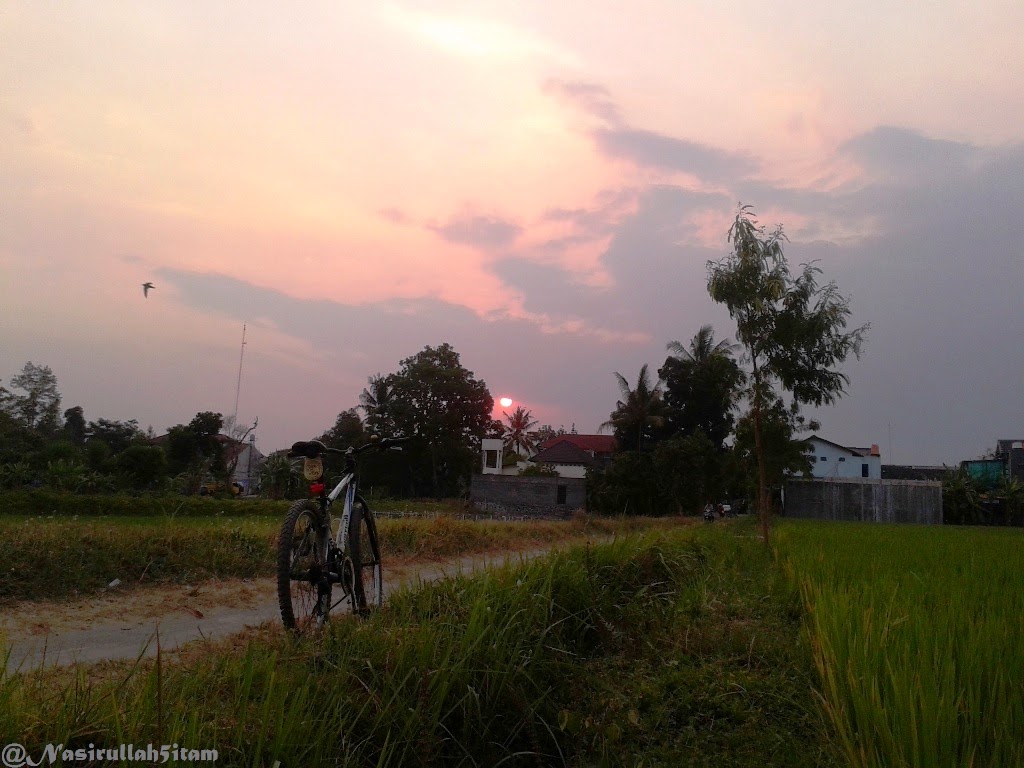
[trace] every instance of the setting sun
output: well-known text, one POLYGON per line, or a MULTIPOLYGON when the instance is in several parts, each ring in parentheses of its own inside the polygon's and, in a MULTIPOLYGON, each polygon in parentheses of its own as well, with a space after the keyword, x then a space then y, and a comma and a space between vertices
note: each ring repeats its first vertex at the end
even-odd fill
POLYGON ((503 397, 498 401, 502 407, 508 407, 512 405, 513 401, 510 397, 503 397))

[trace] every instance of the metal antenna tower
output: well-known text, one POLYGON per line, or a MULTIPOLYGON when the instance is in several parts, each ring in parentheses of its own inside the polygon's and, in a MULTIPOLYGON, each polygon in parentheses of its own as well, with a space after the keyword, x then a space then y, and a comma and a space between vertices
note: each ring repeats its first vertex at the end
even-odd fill
POLYGON ((246 324, 243 324, 243 330, 239 363, 238 375, 236 387, 236 394, 232 419, 233 423, 237 418, 237 414, 239 399, 242 370, 242 365, 244 357, 244 348, 246 344, 246 324))

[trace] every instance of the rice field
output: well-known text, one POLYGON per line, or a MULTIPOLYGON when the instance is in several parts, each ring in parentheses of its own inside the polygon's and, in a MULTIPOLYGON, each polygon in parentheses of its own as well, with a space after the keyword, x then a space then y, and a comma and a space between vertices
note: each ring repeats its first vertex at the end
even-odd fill
POLYGON ((783 568, 799 586, 806 612, 805 623, 818 671, 822 706, 848 764, 859 767, 1024 766, 1024 532, 1016 530, 789 522, 779 526, 773 541, 783 568))

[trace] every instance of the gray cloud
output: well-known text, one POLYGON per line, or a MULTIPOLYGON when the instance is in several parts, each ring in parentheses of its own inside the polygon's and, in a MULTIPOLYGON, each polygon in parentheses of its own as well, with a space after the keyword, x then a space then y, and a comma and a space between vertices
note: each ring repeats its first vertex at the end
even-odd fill
POLYGON ((557 266, 521 259, 505 259, 494 265, 494 272, 503 282, 521 292, 525 310, 540 314, 546 314, 558 319, 588 318, 592 321, 602 316, 602 309, 607 307, 607 298, 604 291, 583 285, 577 282, 569 272, 557 266))
POLYGON ((629 161, 639 165, 670 171, 690 173, 704 180, 718 182, 734 179, 748 174, 756 170, 756 164, 752 158, 745 154, 727 151, 703 144, 676 138, 644 130, 624 128, 608 129, 596 129, 592 134, 600 150, 610 157, 629 161))
POLYGON ((930 139, 907 129, 891 126, 880 126, 870 131, 853 138, 841 146, 840 151, 858 160, 871 170, 905 182, 917 181, 958 172, 974 157, 980 154, 980 150, 964 143, 930 139))
POLYGON ((448 241, 457 244, 469 245, 487 251, 506 248, 512 245, 523 230, 518 223, 495 216, 461 215, 453 217, 443 225, 430 224, 426 227, 448 241))
POLYGON ((603 86, 593 83, 577 81, 567 81, 556 79, 550 79, 543 84, 545 92, 573 105, 586 113, 599 118, 612 125, 620 125, 622 121, 618 107, 612 100, 609 91, 603 86))

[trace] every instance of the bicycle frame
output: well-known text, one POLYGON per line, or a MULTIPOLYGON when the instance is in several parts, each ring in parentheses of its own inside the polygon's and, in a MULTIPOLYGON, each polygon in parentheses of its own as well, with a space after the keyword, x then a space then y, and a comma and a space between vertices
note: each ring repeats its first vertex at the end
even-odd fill
POLYGON ((335 547, 343 552, 347 545, 349 524, 355 500, 357 482, 354 472, 348 472, 329 494, 324 495, 322 501, 326 501, 323 505, 327 515, 327 523, 329 530, 334 523, 330 513, 331 508, 343 491, 347 490, 343 507, 342 515, 338 531, 335 537, 335 547))

